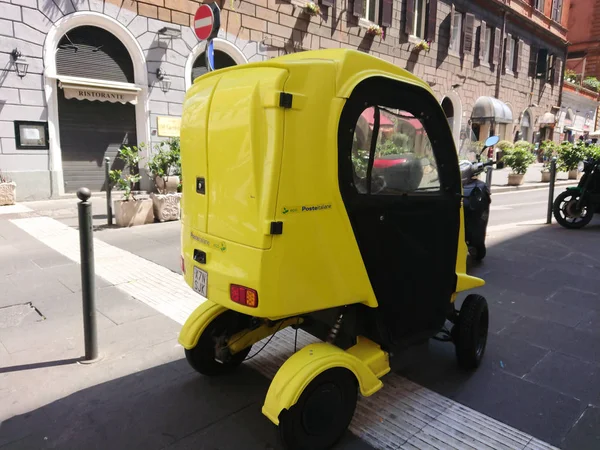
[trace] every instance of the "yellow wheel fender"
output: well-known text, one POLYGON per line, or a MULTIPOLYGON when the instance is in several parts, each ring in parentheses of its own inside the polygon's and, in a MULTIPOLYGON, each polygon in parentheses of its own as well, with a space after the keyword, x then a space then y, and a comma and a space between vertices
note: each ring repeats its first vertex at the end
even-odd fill
POLYGON ((187 350, 190 350, 196 346, 201 335, 212 321, 221 314, 228 310, 227 308, 206 300, 192 312, 184 324, 180 332, 178 340, 181 345, 187 350))
MULTIPOLYGON (((370 396, 381 388, 383 384, 378 377, 389 371, 389 365, 379 373, 375 374, 366 361, 360 359, 349 351, 345 351, 333 345, 324 343, 315 343, 307 346, 290 357, 281 367, 276 374, 269 388, 262 411, 274 424, 279 425, 279 417, 282 411, 290 408, 297 402, 305 388, 320 374, 329 369, 336 368, 345 368, 352 372, 357 379, 361 394, 365 396, 370 396)), ((387 362, 387 354, 376 345, 376 350, 387 362)), ((357 344, 365 347, 365 342, 357 344)))

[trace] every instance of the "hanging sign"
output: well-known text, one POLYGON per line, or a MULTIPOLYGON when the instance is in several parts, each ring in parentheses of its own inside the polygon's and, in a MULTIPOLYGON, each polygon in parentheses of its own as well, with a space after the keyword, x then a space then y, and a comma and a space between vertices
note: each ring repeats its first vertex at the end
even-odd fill
POLYGON ((209 4, 202 4, 195 13, 194 20, 194 30, 197 36, 201 41, 210 40, 217 36, 220 26, 220 9, 216 3, 209 4))

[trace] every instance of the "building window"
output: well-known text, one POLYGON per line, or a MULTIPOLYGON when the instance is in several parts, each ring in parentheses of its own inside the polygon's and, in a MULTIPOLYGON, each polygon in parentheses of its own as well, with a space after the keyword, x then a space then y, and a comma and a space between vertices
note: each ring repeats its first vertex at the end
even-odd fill
POLYGON ((460 52, 460 46, 462 33, 463 17, 461 13, 452 10, 451 19, 451 29, 449 49, 450 53, 459 54, 460 52))
POLYGON ((515 70, 516 66, 516 40, 509 34, 506 39, 505 67, 505 71, 512 74, 515 70))
POLYGON ((426 0, 408 0, 410 1, 414 1, 415 6, 414 11, 414 26, 413 24, 414 35, 422 39, 425 39, 425 34, 427 22, 427 15, 426 0))
POLYGON ((363 9, 364 13, 362 18, 371 22, 375 23, 376 21, 377 0, 363 0, 363 9))
POLYGON ((437 26, 437 10, 438 0, 406 0, 405 7, 405 23, 404 32, 410 37, 431 42, 435 41, 435 37, 437 26))
POLYGON ((544 4, 545 0, 534 0, 534 8, 539 11, 543 13, 544 9, 544 4))
POLYGON ((562 10, 563 0, 553 0, 552 9, 552 20, 553 20, 559 23, 561 22, 562 10))
POLYGON ((483 20, 480 29, 480 63, 486 65, 490 63, 491 54, 492 50, 492 27, 488 26, 483 20))

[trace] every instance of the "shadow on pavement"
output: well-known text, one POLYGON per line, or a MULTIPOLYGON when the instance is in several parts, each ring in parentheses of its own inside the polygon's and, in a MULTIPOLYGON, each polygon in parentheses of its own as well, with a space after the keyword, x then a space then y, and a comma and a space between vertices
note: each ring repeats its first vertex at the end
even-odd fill
POLYGON ((600 295, 600 220, 596 219, 582 230, 566 230, 555 223, 550 226, 526 226, 513 228, 512 235, 504 236, 498 232, 493 233, 486 258, 481 264, 470 264, 469 273, 484 279, 487 285, 477 291, 487 298, 490 311, 490 326, 487 349, 481 367, 471 374, 457 368, 453 345, 430 340, 425 350, 417 352, 402 363, 397 373, 456 401, 563 449, 600 449, 600 295))
MULTIPOLYGON (((190 371, 185 360, 179 360, 81 390, 26 414, 13 417, 0 424, 0 448, 5 449, 142 449, 146 450, 157 449, 223 449, 281 449, 276 428, 260 412, 269 381, 248 367, 243 367, 234 374, 217 378, 204 377, 190 371)), ((352 449, 370 448, 349 433, 337 448, 352 449)))

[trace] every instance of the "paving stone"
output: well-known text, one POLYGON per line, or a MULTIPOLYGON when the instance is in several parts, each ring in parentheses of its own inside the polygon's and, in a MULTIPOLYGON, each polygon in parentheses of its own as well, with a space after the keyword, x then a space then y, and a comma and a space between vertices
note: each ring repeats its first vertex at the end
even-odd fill
POLYGON ((564 450, 597 450, 600 446, 600 408, 589 406, 571 430, 560 447, 564 450))
MULTIPOLYGON (((81 269, 79 264, 75 264, 73 265, 56 266, 43 270, 47 275, 54 277, 71 292, 78 293, 76 292, 81 292, 81 269)), ((95 281, 95 285, 98 290, 112 285, 99 276, 96 276, 95 281)))
POLYGON ((553 302, 560 303, 571 307, 584 308, 589 310, 600 311, 600 295, 591 293, 584 292, 566 287, 556 292, 550 299, 553 302))
POLYGON ((506 291, 500 296, 490 299, 496 306, 521 315, 523 316, 532 317, 569 326, 575 326, 590 315, 590 310, 571 305, 544 300, 543 298, 539 297, 524 295, 514 291, 512 289, 506 291))
POLYGON ((600 392, 600 367, 596 364, 590 363, 571 356, 562 354, 558 352, 550 352, 526 375, 526 379, 539 384, 582 400, 586 404, 596 402, 600 392))
POLYGON ((97 309, 116 324, 121 324, 159 314, 157 311, 127 294, 124 293, 115 286, 100 289, 97 291, 96 304, 97 309))

